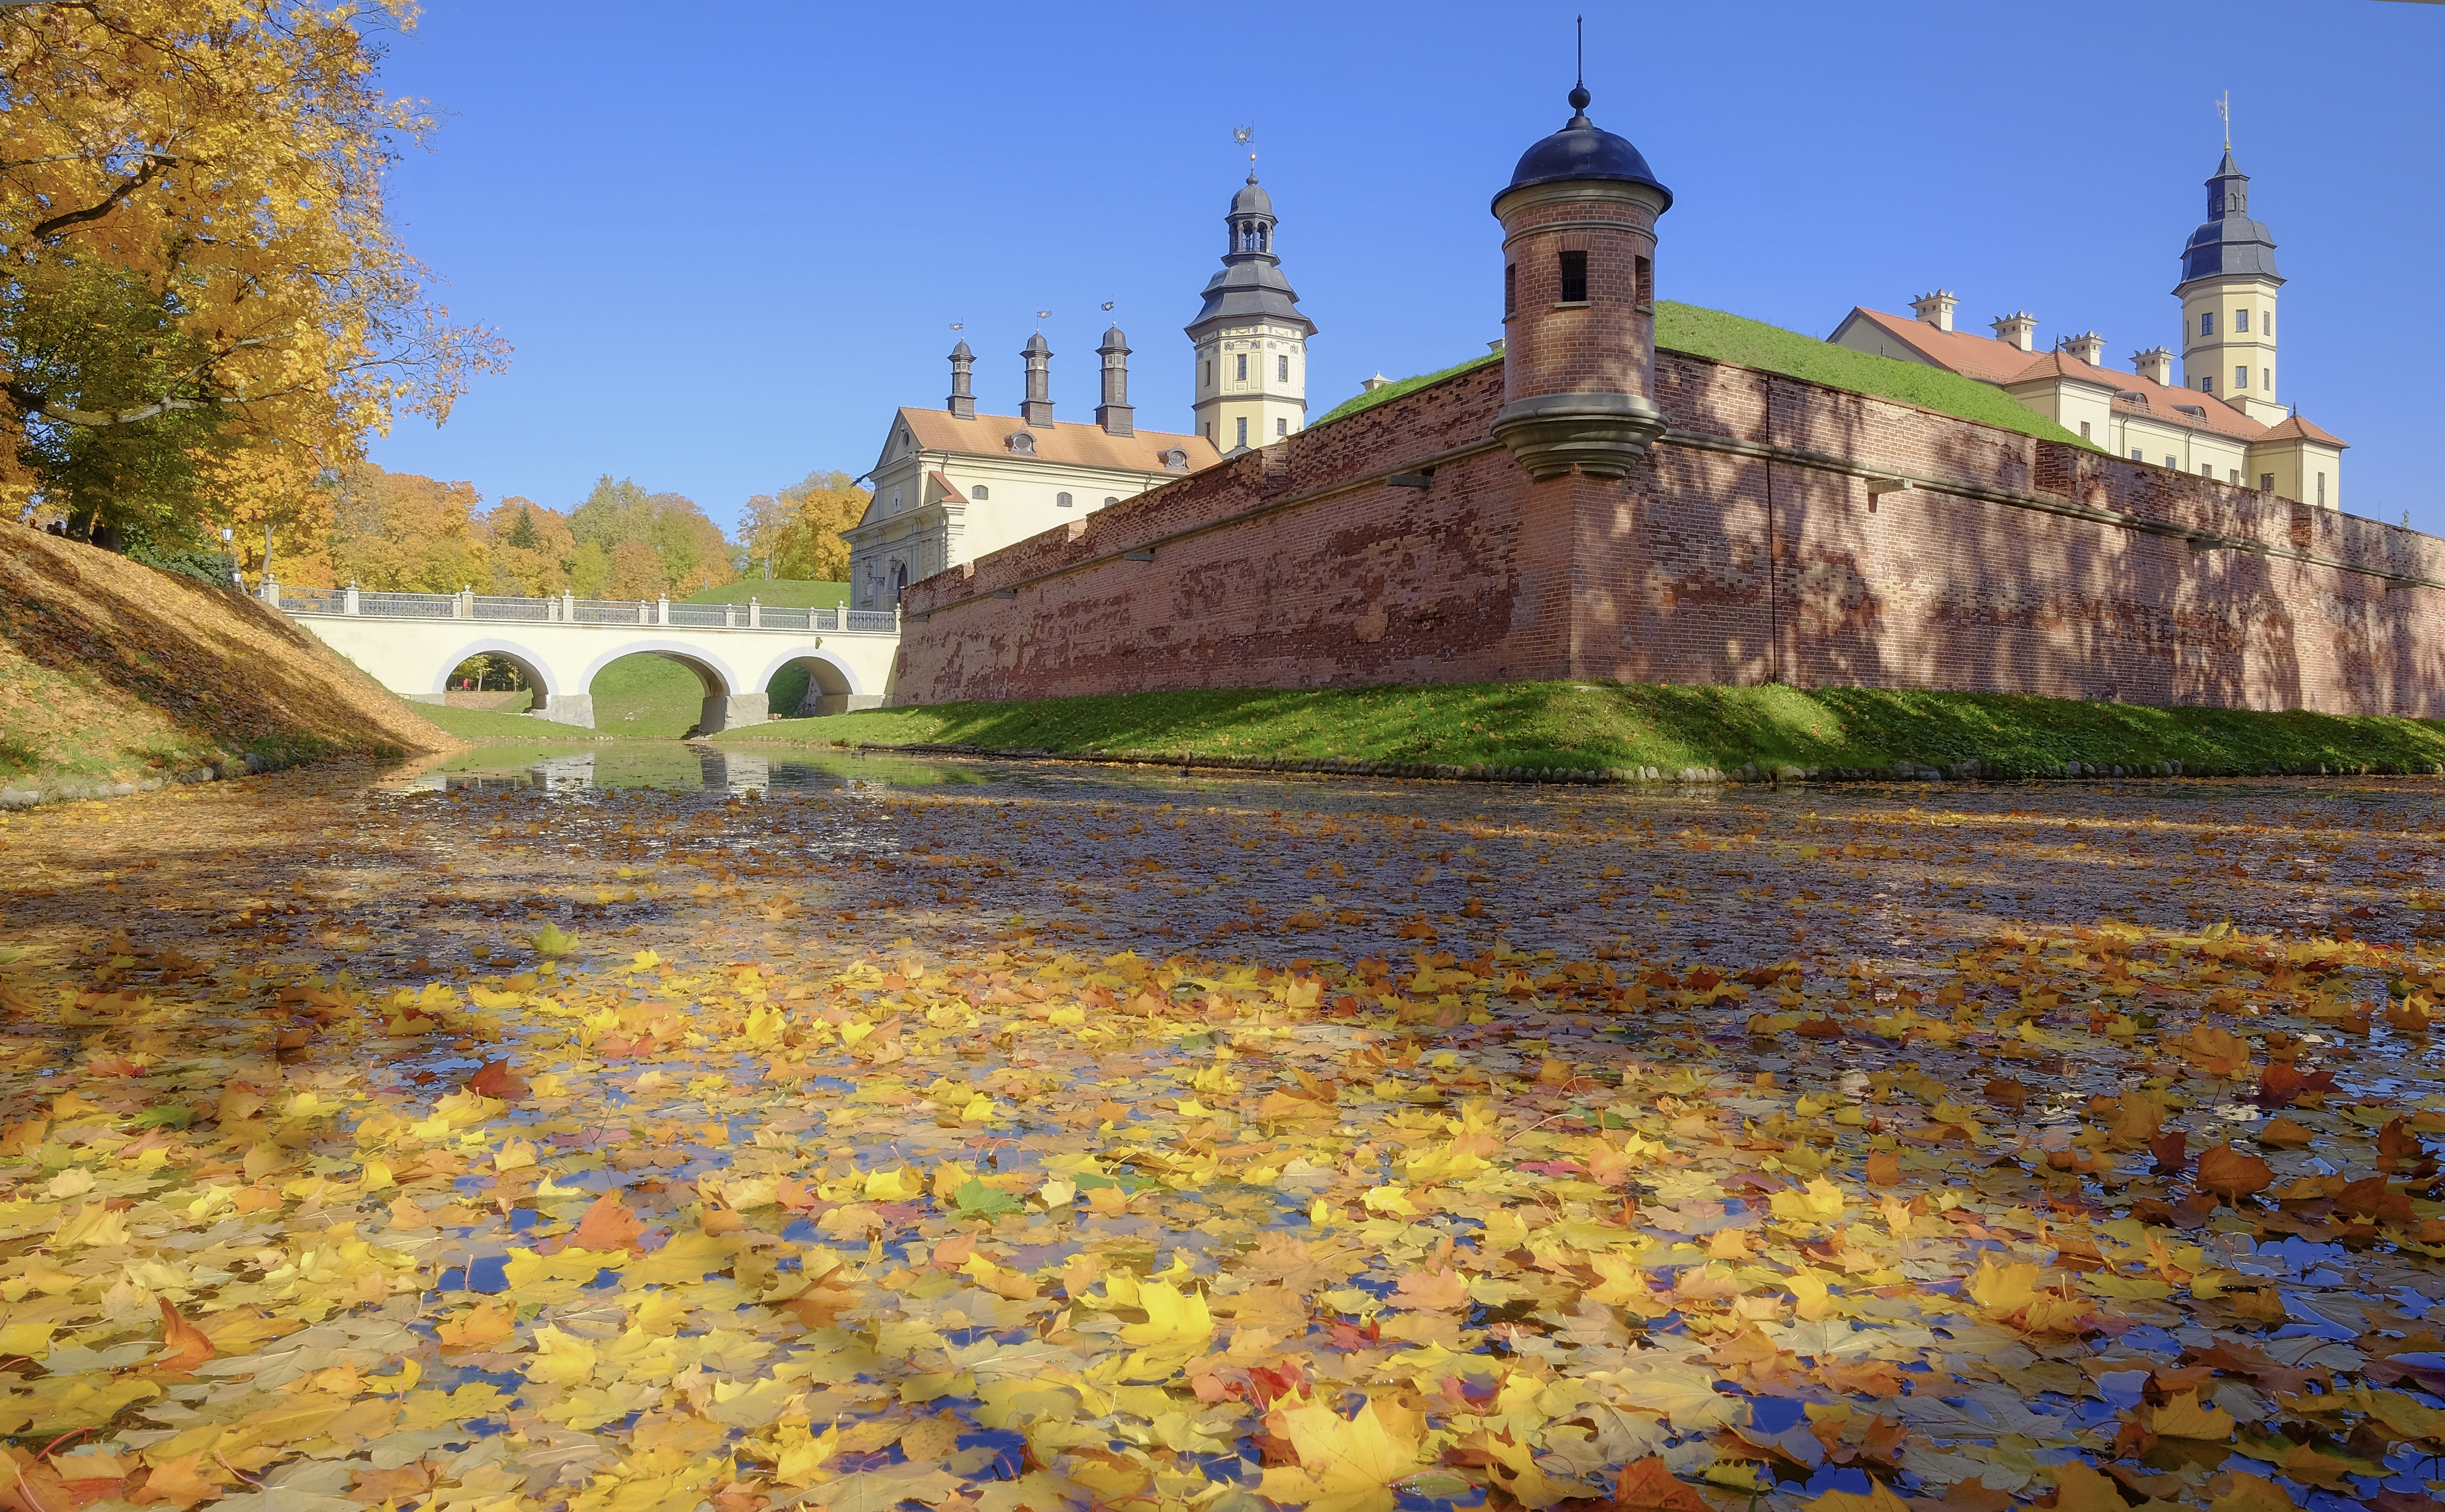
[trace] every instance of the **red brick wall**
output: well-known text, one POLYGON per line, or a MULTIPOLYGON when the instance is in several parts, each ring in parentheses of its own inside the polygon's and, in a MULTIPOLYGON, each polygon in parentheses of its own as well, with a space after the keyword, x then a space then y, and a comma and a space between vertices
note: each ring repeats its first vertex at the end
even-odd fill
MULTIPOLYGON (((1627 479, 1532 482, 1485 431, 1502 399, 1501 364, 1491 364, 1189 477, 909 588, 895 702, 1020 699, 1155 688, 1279 687, 1571 678, 1969 688, 2128 700, 2445 716, 2445 592, 2322 565, 2225 550, 1954 494, 1915 489, 1872 500, 1858 476, 1662 441, 1627 479), (1394 488, 1380 477, 1442 457, 1428 489, 1394 488), (1153 562, 1119 558, 1152 542, 1153 562)), ((2002 490, 2445 581, 2445 541, 2211 481, 1755 371, 1666 351, 1657 355, 1655 398, 1677 431, 1834 457, 1964 489, 2002 490)))

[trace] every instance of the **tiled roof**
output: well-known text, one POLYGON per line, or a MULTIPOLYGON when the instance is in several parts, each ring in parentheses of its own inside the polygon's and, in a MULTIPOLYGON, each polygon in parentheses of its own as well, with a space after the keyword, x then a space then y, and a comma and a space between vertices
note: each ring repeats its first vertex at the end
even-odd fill
POLYGON ((2293 416, 2268 430, 2262 439, 2275 440, 2299 439, 2341 448, 2348 448, 2348 443, 2298 416, 2293 416))
POLYGON ((2032 355, 2008 343, 1958 330, 1948 332, 1912 318, 1858 308, 1854 313, 1941 366, 1969 377, 2000 385, 2010 382, 2032 362, 2032 355))
POLYGON ((2006 342, 1961 331, 1945 332, 1922 321, 1859 307, 1852 313, 1937 364, 1965 376, 2002 385, 2063 376, 2114 385, 2116 409, 2128 416, 2143 416, 2164 423, 2206 431, 2247 442, 2268 438, 2269 430, 2213 395, 2156 383, 2137 374, 2096 367, 2058 350, 2033 356, 2006 342))
POLYGON ((898 416, 922 450, 1001 457, 1012 456, 1007 438, 1015 432, 1027 430, 1033 438, 1035 459, 1073 465, 1146 473, 1167 472, 1162 454, 1176 448, 1185 453, 1189 473, 1216 464, 1221 458, 1216 447, 1201 437, 1139 430, 1132 436, 1114 436, 1091 423, 1058 422, 1030 427, 1017 418, 980 414, 972 420, 961 419, 942 410, 903 407, 898 416))

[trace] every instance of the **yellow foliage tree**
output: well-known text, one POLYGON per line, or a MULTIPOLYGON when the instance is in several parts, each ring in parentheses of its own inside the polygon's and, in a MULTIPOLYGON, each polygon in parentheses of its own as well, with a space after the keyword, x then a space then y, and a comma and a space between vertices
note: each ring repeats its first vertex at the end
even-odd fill
POLYGON ((858 524, 872 497, 843 472, 816 472, 775 495, 756 495, 742 510, 741 535, 753 563, 771 562, 775 578, 825 582, 848 581, 849 551, 839 532, 858 524))
POLYGON ((388 473, 369 462, 344 469, 332 493, 335 506, 328 554, 336 580, 374 589, 454 593, 465 587, 492 585, 486 544, 472 516, 481 498, 471 483, 446 483, 416 475, 388 473))
POLYGON ((279 0, 67 0, 0 9, 0 70, 9 107, 0 115, 0 492, 40 492, 48 502, 141 534, 192 537, 202 525, 257 525, 336 504, 313 480, 361 456, 361 441, 404 412, 443 418, 473 372, 499 365, 506 349, 491 334, 453 326, 387 220, 383 181, 398 142, 420 138, 430 122, 410 102, 384 97, 377 78, 380 49, 367 34, 413 25, 411 0, 345 0, 321 8, 279 0))

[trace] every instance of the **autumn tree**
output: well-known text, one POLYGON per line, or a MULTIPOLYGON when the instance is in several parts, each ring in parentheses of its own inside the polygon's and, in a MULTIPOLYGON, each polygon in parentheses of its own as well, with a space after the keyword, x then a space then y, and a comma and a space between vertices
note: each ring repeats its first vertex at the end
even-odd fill
POLYGON ((206 524, 253 525, 331 508, 339 495, 316 484, 361 457, 363 439, 407 413, 443 419, 473 372, 499 364, 504 350, 491 335, 456 326, 427 293, 428 272, 403 250, 386 215, 383 181, 400 144, 421 139, 431 122, 409 103, 382 93, 374 32, 413 25, 411 0, 345 0, 319 9, 281 0, 58 0, 0 9, 0 492, 45 501, 140 535, 177 537, 206 524))
POLYGON ((495 592, 509 595, 544 596, 571 590, 570 568, 577 545, 567 516, 521 497, 510 497, 477 518, 476 530, 485 548, 495 592))
POLYGON ((615 598, 681 597, 735 580, 727 543, 721 532, 692 500, 674 493, 648 494, 630 479, 614 480, 607 474, 568 519, 577 545, 572 557, 571 579, 615 598))
POLYGON ((343 470, 333 488, 333 520, 328 554, 337 581, 375 589, 444 593, 494 581, 486 560, 487 544, 473 516, 481 497, 469 482, 447 483, 415 475, 389 473, 370 463, 359 463, 343 470))
POLYGON ((751 497, 742 513, 741 534, 753 561, 770 561, 775 578, 846 583, 849 576, 849 547, 839 534, 861 520, 872 495, 856 486, 850 476, 839 471, 817 471, 776 495, 751 497))

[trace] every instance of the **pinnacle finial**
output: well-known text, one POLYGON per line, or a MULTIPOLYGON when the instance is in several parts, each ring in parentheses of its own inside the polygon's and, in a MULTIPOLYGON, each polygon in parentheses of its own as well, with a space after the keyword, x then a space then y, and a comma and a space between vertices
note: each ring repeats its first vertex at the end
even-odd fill
POLYGON ((1592 102, 1592 96, 1584 84, 1584 16, 1575 18, 1577 32, 1577 64, 1574 88, 1567 97, 1575 112, 1575 120, 1584 117, 1585 110, 1592 102))

